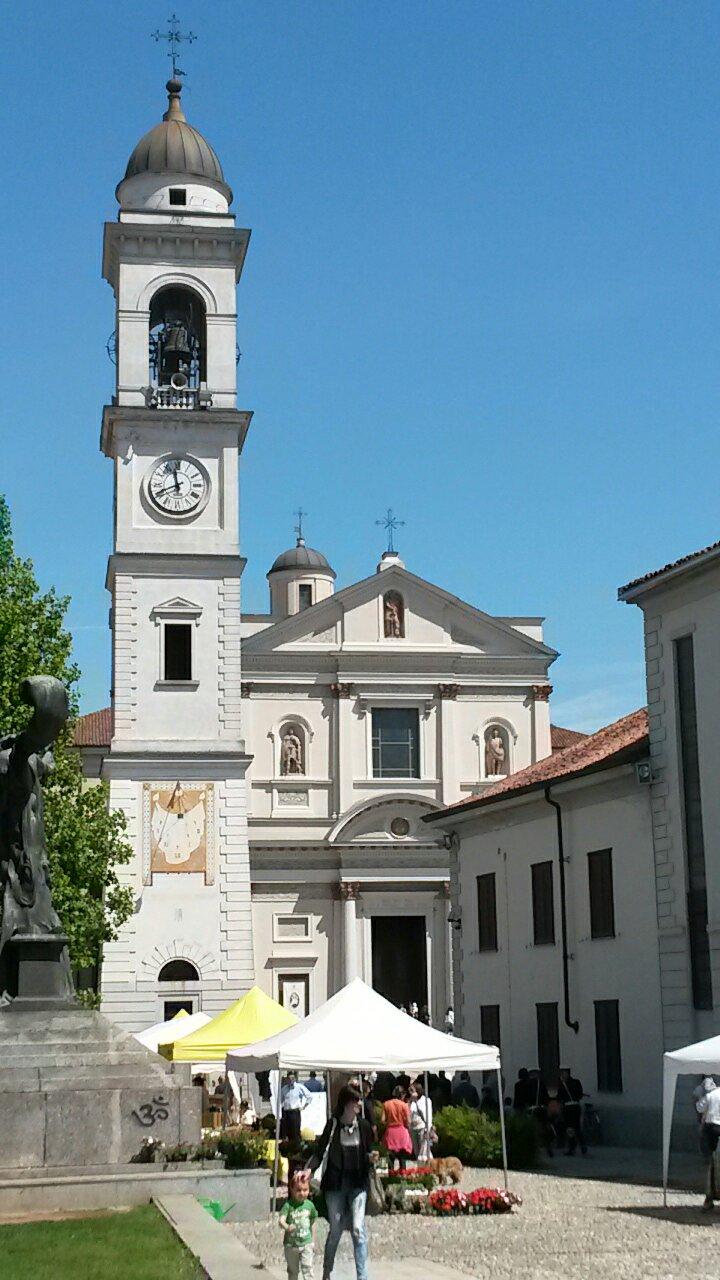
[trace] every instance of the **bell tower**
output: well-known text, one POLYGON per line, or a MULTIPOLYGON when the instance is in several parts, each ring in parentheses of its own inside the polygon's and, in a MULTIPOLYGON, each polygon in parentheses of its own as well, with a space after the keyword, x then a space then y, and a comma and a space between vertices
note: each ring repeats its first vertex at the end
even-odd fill
POLYGON ((249 988, 254 981, 245 780, 248 763, 241 728, 239 486, 239 459, 252 414, 236 409, 236 292, 251 233, 235 226, 231 193, 215 151, 184 116, 180 80, 174 75, 167 85, 168 106, 161 121, 137 143, 117 190, 118 219, 105 225, 102 271, 116 298, 116 389, 102 416, 101 448, 114 466, 114 544, 106 577, 111 600, 113 740, 104 767, 113 808, 124 811, 135 856, 124 872, 136 900, 135 915, 103 953, 103 1010, 131 1031, 185 1008, 215 1013, 249 988))

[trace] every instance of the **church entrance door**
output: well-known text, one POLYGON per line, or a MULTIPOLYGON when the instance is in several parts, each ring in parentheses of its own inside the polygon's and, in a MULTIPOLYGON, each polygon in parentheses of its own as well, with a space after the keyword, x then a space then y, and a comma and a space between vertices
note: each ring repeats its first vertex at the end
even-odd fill
POLYGON ((403 1005, 408 1011, 412 1002, 416 1002, 419 1008, 428 1003, 426 929, 425 916, 376 916, 371 919, 372 939, 372 987, 398 1007, 403 1005))

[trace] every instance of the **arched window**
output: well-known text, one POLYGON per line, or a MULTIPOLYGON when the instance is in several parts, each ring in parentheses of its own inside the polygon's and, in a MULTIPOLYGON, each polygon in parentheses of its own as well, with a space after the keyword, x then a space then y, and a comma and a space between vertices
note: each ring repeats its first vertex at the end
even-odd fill
POLYGON ((165 964, 159 972, 158 981, 170 983, 191 982, 200 982, 199 973, 193 964, 186 960, 176 959, 165 964))
POLYGON ((196 390, 206 379, 206 329, 205 306, 199 295, 189 288, 177 285, 168 285, 155 293, 150 305, 150 340, 149 359, 151 384, 158 387, 186 387, 196 390))
POLYGON ((383 612, 384 634, 386 638, 405 638, 405 623, 404 600, 398 591, 388 591, 383 597, 383 612))

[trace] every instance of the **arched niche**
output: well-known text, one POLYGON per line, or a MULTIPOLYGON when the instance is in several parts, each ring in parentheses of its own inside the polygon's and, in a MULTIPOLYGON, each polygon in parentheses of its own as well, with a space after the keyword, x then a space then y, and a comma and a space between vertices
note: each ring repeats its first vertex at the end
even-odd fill
POLYGON ((402 595, 397 590, 390 590, 383 595, 383 632, 386 639, 397 639, 405 637, 405 607, 402 595))
POLYGON ((484 780, 493 781, 507 776, 515 770, 514 754, 517 737, 517 732, 511 722, 501 716, 487 719, 473 737, 479 749, 479 777, 484 780))
POLYGON ((287 715, 270 731, 269 736, 273 744, 273 765, 275 777, 300 777, 309 775, 309 749, 314 735, 311 726, 303 717, 287 715))
POLYGON ((164 285, 153 294, 149 308, 149 377, 151 385, 159 387, 175 386, 185 379, 187 388, 197 390, 206 381, 207 353, 206 310, 205 302, 198 292, 185 284, 174 283, 164 285))
POLYGON ((185 959, 176 958, 165 963, 159 971, 157 981, 163 983, 200 982, 200 976, 197 969, 192 963, 185 959))

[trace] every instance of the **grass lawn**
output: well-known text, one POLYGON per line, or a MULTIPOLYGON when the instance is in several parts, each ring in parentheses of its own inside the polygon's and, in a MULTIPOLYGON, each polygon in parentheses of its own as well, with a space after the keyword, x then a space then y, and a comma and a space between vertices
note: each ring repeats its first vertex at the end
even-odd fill
POLYGON ((203 1273, 193 1258, 180 1243, 170 1227, 154 1207, 144 1206, 131 1211, 77 1219, 0 1226, 0 1275, 3 1280, 166 1280, 199 1280, 203 1273))

